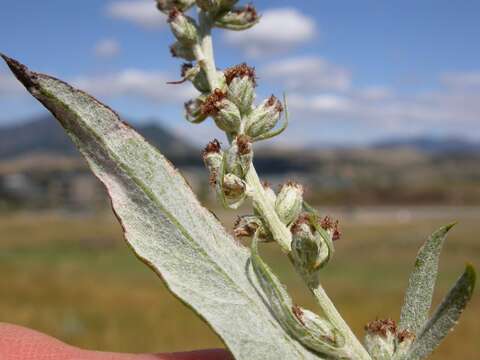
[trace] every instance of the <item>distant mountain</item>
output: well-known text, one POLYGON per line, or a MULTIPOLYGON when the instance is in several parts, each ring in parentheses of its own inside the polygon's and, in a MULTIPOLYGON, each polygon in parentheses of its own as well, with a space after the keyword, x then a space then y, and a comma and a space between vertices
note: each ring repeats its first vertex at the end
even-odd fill
POLYGON ((396 149, 407 148, 430 154, 447 154, 454 153, 463 154, 480 153, 480 142, 471 141, 464 138, 456 137, 440 137, 418 136, 420 137, 408 138, 399 138, 383 140, 372 145, 372 149, 396 149))
MULTIPOLYGON (((73 144, 56 120, 52 116, 48 115, 25 123, 4 127, 0 127, 0 161, 33 153, 46 153, 54 155, 59 155, 78 156, 78 152, 73 144)), ((181 139, 160 126, 152 122, 148 124, 136 126, 137 131, 141 134, 151 143, 157 147, 166 156, 173 161, 185 165, 198 162, 199 154, 199 150, 190 145, 183 139, 181 139)))

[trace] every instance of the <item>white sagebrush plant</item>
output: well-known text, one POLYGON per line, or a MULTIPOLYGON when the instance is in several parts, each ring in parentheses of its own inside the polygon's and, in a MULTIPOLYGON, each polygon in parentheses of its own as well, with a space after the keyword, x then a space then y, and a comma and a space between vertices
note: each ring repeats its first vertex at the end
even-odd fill
POLYGON ((362 345, 340 315, 320 284, 321 270, 333 256, 334 242, 340 235, 338 224, 327 216, 322 218, 303 199, 303 186, 291 182, 284 185, 278 194, 260 181, 253 165, 253 143, 279 135, 287 126, 287 105, 273 96, 255 105, 255 70, 243 63, 219 72, 215 65, 211 32, 214 27, 238 31, 253 27, 260 19, 253 5, 237 6, 237 0, 157 0, 157 9, 165 13, 176 41, 171 47, 172 55, 189 61, 182 68, 182 81, 191 81, 199 92, 198 96, 185 104, 186 119, 199 124, 210 116, 228 139, 228 148, 223 150, 216 139, 209 143, 202 154, 219 201, 227 208, 236 208, 246 200, 252 201, 253 213, 239 218, 234 228, 235 236, 252 238, 250 250, 236 242, 209 211, 202 207, 184 179, 168 161, 110 109, 87 94, 49 76, 33 72, 15 60, 2 55, 10 68, 31 94, 53 113, 86 159, 93 172, 107 188, 114 211, 124 230, 126 240, 139 258, 161 276, 171 291, 203 318, 223 340, 236 359, 256 360, 273 359, 369 359, 380 360, 425 359, 453 327, 472 295, 475 282, 475 270, 469 265, 432 315, 429 314, 437 274, 440 251, 451 225, 444 226, 429 237, 419 252, 409 282, 398 326, 392 319, 376 320, 366 325, 366 335, 362 345), (315 297, 321 310, 320 315, 297 306, 279 280, 259 254, 258 243, 277 242, 315 297), (185 13, 193 14, 193 6, 199 11, 196 20, 185 13))

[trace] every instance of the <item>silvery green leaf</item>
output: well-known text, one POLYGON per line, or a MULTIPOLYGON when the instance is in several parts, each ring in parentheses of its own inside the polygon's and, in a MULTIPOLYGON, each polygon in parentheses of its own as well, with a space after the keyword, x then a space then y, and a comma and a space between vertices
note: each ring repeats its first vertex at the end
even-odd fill
POLYGON ((248 250, 235 242, 210 212, 201 206, 183 177, 161 154, 130 127, 121 121, 113 111, 88 95, 75 89, 63 82, 46 75, 34 73, 13 59, 3 56, 10 68, 30 92, 54 114, 86 159, 92 170, 108 190, 114 210, 124 230, 126 240, 140 259, 162 277, 171 291, 208 322, 212 328, 221 337, 236 359, 258 360, 271 359, 317 359, 317 357, 288 335, 277 322, 264 303, 254 274, 247 265, 250 255, 248 250))
POLYGON ((431 306, 434 289, 437 276, 440 253, 448 232, 455 224, 450 224, 440 228, 430 236, 418 252, 413 271, 410 276, 403 307, 401 311, 399 329, 406 329, 417 335, 419 330, 424 326, 428 318, 428 314, 431 306))
POLYGON ((464 272, 454 285, 438 307, 430 320, 426 324, 418 335, 409 353, 405 358, 411 360, 417 360, 424 359, 436 348, 446 335, 450 332, 457 322, 461 314, 471 297, 475 286, 476 276, 473 266, 467 265, 464 272))

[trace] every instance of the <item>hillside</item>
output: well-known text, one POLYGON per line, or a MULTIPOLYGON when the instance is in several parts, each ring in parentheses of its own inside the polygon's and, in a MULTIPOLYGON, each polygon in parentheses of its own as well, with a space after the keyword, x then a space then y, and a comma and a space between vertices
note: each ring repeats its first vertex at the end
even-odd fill
MULTIPOLYGON (((40 153, 52 156, 66 156, 79 157, 78 152, 64 131, 55 119, 50 114, 21 124, 4 127, 0 127, 0 162, 26 156, 40 153)), ((153 123, 136 126, 136 129, 150 142, 160 149, 161 152, 169 158, 182 164, 188 164, 192 162, 192 154, 198 154, 199 150, 194 148, 182 139, 179 138, 162 127, 153 123)))
MULTIPOLYGON (((264 179, 276 186, 287 180, 294 179, 305 184, 308 198, 318 203, 338 205, 415 204, 480 205, 480 149, 473 143, 460 139, 417 139, 390 140, 360 148, 331 148, 315 149, 263 148, 255 154, 255 166, 264 179)), ((86 208, 94 204, 105 204, 104 190, 91 174, 76 150, 55 120, 49 116, 20 125, 0 129, 0 208, 22 207, 56 207, 60 206, 86 208)), ((153 123, 135 127, 184 173, 197 194, 206 199, 211 193, 206 185, 208 177, 201 161, 200 149, 153 123)))

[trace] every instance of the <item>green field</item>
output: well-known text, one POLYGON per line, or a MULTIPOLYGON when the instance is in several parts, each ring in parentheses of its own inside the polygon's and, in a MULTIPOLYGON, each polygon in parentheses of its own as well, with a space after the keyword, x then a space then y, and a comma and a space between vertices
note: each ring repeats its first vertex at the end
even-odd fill
MULTIPOLYGON (((45 332, 77 346, 111 351, 144 352, 170 351, 222 346, 216 335, 187 308, 168 292, 162 282, 136 258, 122 240, 120 228, 110 214, 91 216, 71 216, 53 213, 39 214, 23 214, 0 216, 0 321, 20 324, 45 332)), ((428 210, 410 213, 389 209, 360 209, 339 215, 343 226, 343 238, 338 243, 334 259, 324 272, 324 285, 341 312, 357 333, 361 335, 364 323, 376 318, 391 317, 397 319, 408 274, 418 247, 426 236, 438 226, 452 220, 461 220, 453 230, 444 250, 436 300, 447 291, 450 285, 461 272, 466 261, 473 262, 479 269, 480 251, 480 210, 471 209, 458 214, 453 208, 434 212, 428 210)), ((480 359, 480 349, 478 342, 480 335, 480 298, 477 291, 470 306, 464 313, 459 325, 435 353, 434 359, 480 359)), ((287 286, 297 302, 315 310, 314 302, 288 264, 272 244, 266 244, 262 250, 287 286)))

